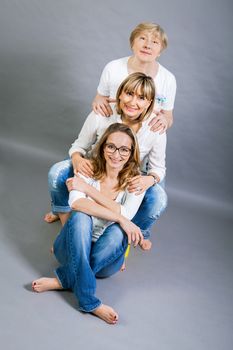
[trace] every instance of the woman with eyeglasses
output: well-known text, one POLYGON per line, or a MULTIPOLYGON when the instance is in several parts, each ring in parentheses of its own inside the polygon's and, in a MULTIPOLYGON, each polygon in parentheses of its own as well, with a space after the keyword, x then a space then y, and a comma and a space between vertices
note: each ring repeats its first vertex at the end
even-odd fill
POLYGON ((150 122, 153 117, 152 113, 155 99, 155 88, 153 79, 143 73, 133 73, 122 82, 117 91, 116 100, 116 107, 113 113, 108 119, 92 112, 88 116, 82 128, 78 137, 72 145, 69 151, 70 159, 57 163, 51 167, 49 174, 49 188, 51 196, 52 210, 52 214, 47 214, 45 218, 46 222, 53 222, 59 217, 63 226, 70 214, 71 210, 68 201, 68 193, 66 185, 67 178, 71 177, 75 174, 80 174, 93 178, 93 166, 91 162, 88 158, 94 145, 99 139, 108 126, 116 122, 129 126, 136 134, 139 146, 141 167, 142 173, 131 178, 128 183, 128 191, 139 195, 146 190, 145 196, 137 213, 132 220, 135 224, 139 226, 144 237, 144 241, 139 243, 142 249, 147 250, 151 248, 151 242, 149 239, 152 226, 160 216, 165 209, 167 204, 167 197, 163 187, 166 169, 165 164, 166 140, 166 133, 161 134, 151 131, 150 122))
POLYGON ((144 196, 144 192, 139 195, 127 191, 128 179, 139 175, 140 159, 136 136, 130 127, 121 123, 114 123, 108 127, 94 148, 90 162, 92 166, 92 178, 78 175, 67 180, 67 187, 70 192, 69 203, 73 211, 54 243, 54 253, 60 265, 55 271, 56 278, 41 278, 32 282, 32 287, 35 292, 41 292, 50 290, 71 289, 77 297, 80 311, 92 313, 110 324, 115 324, 118 320, 118 314, 109 306, 103 304, 95 295, 96 285, 96 277, 107 277, 119 271, 124 259, 124 254, 128 244, 133 243, 135 247, 139 242, 143 242, 143 237, 139 228, 130 221, 137 211, 144 196))

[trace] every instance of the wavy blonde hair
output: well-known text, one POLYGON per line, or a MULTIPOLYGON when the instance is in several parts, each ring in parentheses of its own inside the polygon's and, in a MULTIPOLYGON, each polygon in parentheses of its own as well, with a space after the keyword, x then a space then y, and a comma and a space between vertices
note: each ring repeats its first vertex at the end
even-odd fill
POLYGON ((154 81, 153 78, 152 78, 148 76, 143 73, 136 72, 129 75, 120 85, 117 91, 116 96, 116 112, 120 115, 124 114, 123 113, 120 107, 120 98, 119 98, 122 92, 130 93, 133 92, 133 93, 137 92, 149 101, 150 101, 150 104, 148 108, 144 110, 137 120, 138 121, 140 122, 150 116, 153 110, 155 99, 155 94, 156 94, 154 81))
POLYGON ((137 140, 136 136, 130 127, 126 125, 119 123, 114 123, 108 127, 98 142, 93 150, 91 159, 93 167, 93 173, 94 173, 93 177, 98 180, 102 179, 106 173, 106 161, 104 155, 104 148, 106 143, 109 136, 110 135, 116 132, 121 132, 127 134, 131 138, 132 144, 131 148, 132 150, 128 160, 121 171, 119 172, 118 177, 118 184, 115 189, 117 191, 125 189, 128 183, 129 178, 140 174, 140 162, 139 149, 137 140))

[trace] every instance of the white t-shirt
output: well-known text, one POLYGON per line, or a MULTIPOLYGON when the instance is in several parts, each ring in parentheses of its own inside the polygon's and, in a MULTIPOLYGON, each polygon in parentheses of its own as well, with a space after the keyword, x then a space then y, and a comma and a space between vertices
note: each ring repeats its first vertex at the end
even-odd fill
MULTIPOLYGON (((124 57, 110 62, 106 65, 102 73, 99 84, 97 90, 100 95, 109 96, 115 99, 117 90, 122 81, 129 75, 128 68, 127 64, 130 57, 124 57)), ((176 92, 176 80, 173 74, 160 64, 159 63, 158 71, 154 80, 156 89, 156 101, 155 106, 156 110, 160 111, 161 109, 166 110, 173 110, 176 92)))
MULTIPOLYGON (((121 211, 121 215, 125 217, 130 220, 132 219, 138 210, 141 203, 143 199, 145 192, 139 195, 135 195, 135 193, 129 193, 127 190, 119 192, 115 201, 120 204, 121 211)), ((105 228, 113 223, 110 221, 92 216, 93 223, 93 227, 92 240, 94 242, 101 236, 105 228)), ((72 190, 69 194, 69 202, 70 208, 73 203, 77 200, 81 198, 87 198, 92 199, 86 196, 86 194, 80 191, 72 190)), ((100 184, 99 180, 91 179, 93 178, 88 178, 80 174, 78 175, 83 179, 90 185, 100 191, 100 184)))
MULTIPOLYGON (((153 117, 152 115, 142 122, 142 126, 136 134, 138 142, 140 154, 140 159, 142 163, 142 171, 150 173, 156 173, 160 177, 160 181, 162 181, 165 175, 166 169, 165 163, 166 153, 166 132, 160 135, 159 132, 152 132, 150 129, 149 123, 153 117)), ((121 117, 116 114, 114 109, 114 114, 108 118, 98 115, 93 112, 90 113, 83 125, 78 137, 74 142, 69 151, 70 158, 74 152, 78 152, 85 156, 87 156, 107 128, 114 123, 122 123, 121 117)))

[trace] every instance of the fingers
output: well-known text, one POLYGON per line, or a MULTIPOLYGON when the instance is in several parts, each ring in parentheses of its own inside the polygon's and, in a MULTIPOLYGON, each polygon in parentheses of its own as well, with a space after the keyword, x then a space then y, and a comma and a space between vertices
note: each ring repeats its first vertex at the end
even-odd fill
POLYGON ((89 160, 85 159, 83 159, 77 166, 75 170, 77 172, 78 172, 87 177, 92 177, 93 175, 93 168, 89 160))
POLYGON ((112 98, 107 98, 107 101, 110 103, 116 103, 116 99, 112 98))
POLYGON ((112 109, 108 103, 104 104, 103 102, 103 104, 99 104, 93 103, 93 109, 96 114, 100 114, 105 117, 108 117, 113 114, 113 113, 112 109))
POLYGON ((130 193, 135 192, 136 195, 141 194, 145 189, 145 187, 143 181, 143 177, 140 175, 138 175, 131 179, 127 188, 130 193))

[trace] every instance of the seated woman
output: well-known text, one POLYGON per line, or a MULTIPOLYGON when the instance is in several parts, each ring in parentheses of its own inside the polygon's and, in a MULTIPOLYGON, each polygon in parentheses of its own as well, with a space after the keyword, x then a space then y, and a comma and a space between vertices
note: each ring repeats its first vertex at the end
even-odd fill
POLYGON ((68 193, 66 185, 67 178, 79 173, 91 177, 93 176, 93 167, 88 157, 89 152, 108 126, 116 122, 122 123, 130 127, 136 134, 139 145, 140 154, 140 158, 144 175, 138 175, 132 178, 128 184, 128 190, 139 194, 146 190, 146 194, 137 214, 135 216, 132 221, 139 226, 145 239, 140 245, 142 249, 150 249, 151 243, 149 239, 151 227, 154 224, 166 207, 167 201, 166 193, 162 187, 166 169, 165 164, 166 140, 166 133, 152 132, 150 129, 150 122, 153 117, 152 113, 155 99, 155 89, 154 82, 152 78, 142 73, 133 73, 126 78, 121 84, 118 89, 116 97, 116 109, 113 114, 109 118, 105 118, 93 112, 90 113, 85 122, 78 137, 70 149, 69 152, 71 159, 60 162, 52 166, 49 173, 49 186, 52 202, 52 209, 53 215, 47 215, 45 220, 50 222, 59 217, 63 225, 68 218, 71 209, 68 203, 68 193))
POLYGON ((35 292, 40 292, 57 289, 72 289, 79 302, 79 310, 92 313, 111 324, 116 324, 119 315, 110 307, 101 303, 95 294, 96 288, 96 277, 107 277, 119 271, 124 259, 124 254, 129 243, 136 245, 144 240, 139 228, 130 221, 137 211, 145 194, 136 195, 127 191, 128 180, 139 174, 140 161, 137 140, 131 128, 123 124, 115 123, 108 127, 95 147, 90 161, 93 171, 92 178, 78 176, 67 180, 67 185, 70 192, 69 202, 73 211, 70 217, 63 227, 54 244, 54 253, 60 265, 55 272, 56 278, 41 278, 32 282, 32 287, 35 292))

